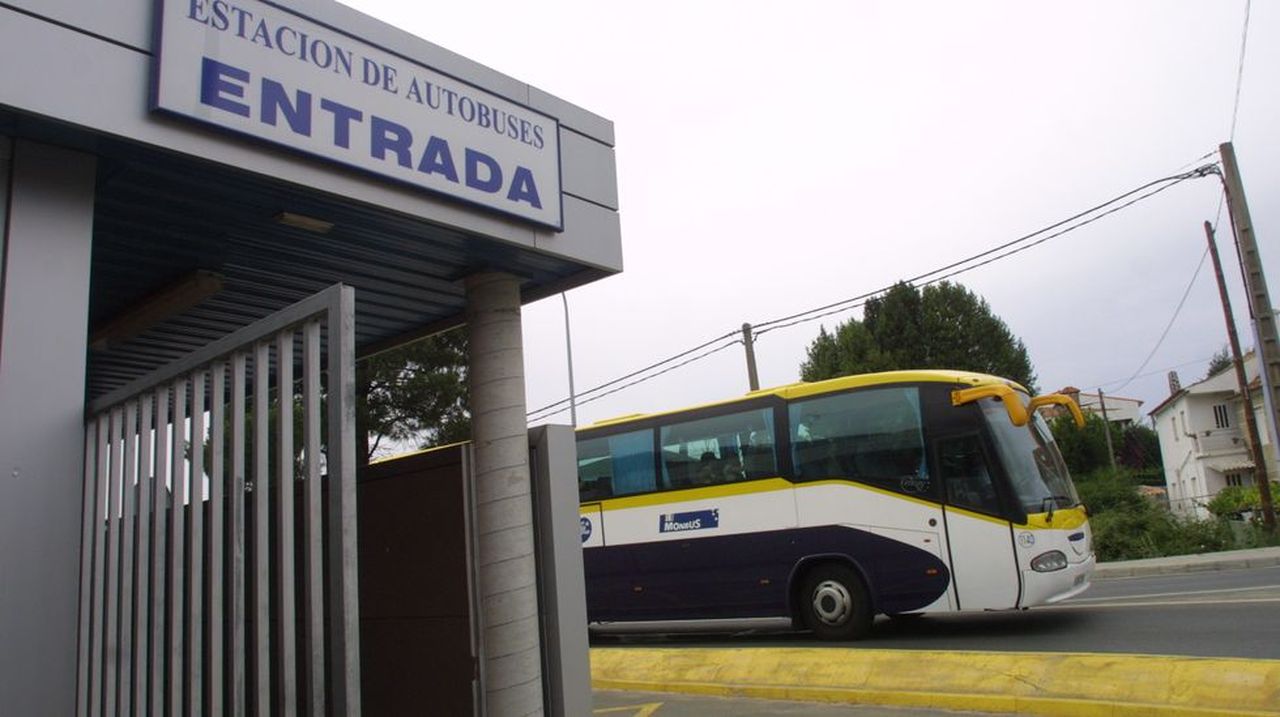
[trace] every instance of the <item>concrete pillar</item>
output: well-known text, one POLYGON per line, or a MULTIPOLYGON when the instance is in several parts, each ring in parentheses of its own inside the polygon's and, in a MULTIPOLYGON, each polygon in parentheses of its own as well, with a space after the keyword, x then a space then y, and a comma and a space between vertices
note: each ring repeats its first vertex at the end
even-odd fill
POLYGON ((542 715, 543 702, 536 574, 522 347, 519 281, 515 276, 484 272, 466 280, 470 396, 475 457, 477 553, 486 715, 493 717, 542 715))
MULTIPOLYGON (((4 249, 0 304, 0 713, 16 715, 73 715, 76 708, 76 673, 82 485, 83 475, 85 370, 95 169, 94 157, 19 140, 12 144, 11 171, 0 171, 0 197, 4 249)), ((0 138, 0 166, 5 164, 9 140, 0 138)))

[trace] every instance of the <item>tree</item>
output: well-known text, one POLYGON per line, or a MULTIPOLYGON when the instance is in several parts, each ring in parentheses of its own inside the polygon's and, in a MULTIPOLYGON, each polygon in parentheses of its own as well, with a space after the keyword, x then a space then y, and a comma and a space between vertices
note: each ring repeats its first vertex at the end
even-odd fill
POLYGON ((961 285, 944 282, 927 286, 921 291, 904 282, 899 282, 884 294, 867 302, 862 320, 850 319, 829 333, 823 328, 808 348, 807 358, 801 367, 802 379, 812 381, 859 373, 901 369, 926 368, 967 370, 997 375, 1017 381, 1034 392, 1036 379, 1025 346, 991 310, 987 302, 961 285))
MULTIPOLYGON (((1111 466, 1107 453, 1106 431, 1108 427, 1099 414, 1086 413, 1084 427, 1077 426, 1070 415, 1059 416, 1050 421, 1050 427, 1058 447, 1069 470, 1073 476, 1080 476, 1111 466)), ((1114 429, 1112 435, 1113 443, 1119 440, 1114 429)))
POLYGON ((470 433, 469 395, 467 388, 467 336, 464 328, 458 328, 408 344, 363 360, 356 365, 357 407, 357 438, 364 441, 363 454, 368 460, 385 441, 410 442, 419 447, 429 447, 469 439, 470 433))
MULTIPOLYGON (((467 338, 465 329, 459 328, 384 352, 358 362, 356 366, 356 417, 357 463, 366 465, 385 441, 409 442, 421 449, 466 440, 470 437, 469 394, 467 390, 467 338)), ((304 447, 302 395, 295 390, 288 392, 293 403, 292 424, 295 473, 301 473, 304 447)), ((251 410, 245 417, 245 474, 252 475, 256 417, 251 410)), ((280 418, 279 388, 271 394, 268 412, 269 436, 276 437, 280 418)), ((274 449, 268 453, 269 475, 275 476, 279 457, 274 449)), ((327 410, 322 406, 320 413, 322 444, 327 438, 327 410)), ((205 466, 211 465, 212 447, 208 439, 203 441, 205 466)), ((224 441, 224 461, 231 462, 231 441, 224 441)), ((225 435, 230 436, 233 417, 227 415, 224 426, 225 435)))
POLYGON ((1158 435, 1151 429, 1140 425, 1119 427, 1114 424, 1107 426, 1099 414, 1085 413, 1085 426, 1077 427, 1071 415, 1061 415, 1050 421, 1049 425, 1064 460, 1073 475, 1087 474, 1110 466, 1107 450, 1106 430, 1110 427, 1111 441, 1116 453, 1117 465, 1146 475, 1155 472, 1154 478, 1162 481, 1162 473, 1158 471, 1162 466, 1158 435))
POLYGON ((1214 354, 1210 360, 1205 377, 1206 379, 1220 372, 1232 367, 1234 360, 1228 346, 1224 345, 1219 351, 1214 354))

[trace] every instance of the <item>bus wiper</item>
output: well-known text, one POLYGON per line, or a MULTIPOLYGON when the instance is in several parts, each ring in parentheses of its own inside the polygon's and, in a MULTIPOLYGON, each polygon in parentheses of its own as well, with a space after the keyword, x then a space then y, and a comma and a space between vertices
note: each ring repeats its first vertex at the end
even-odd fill
POLYGON ((1041 506, 1042 512, 1047 512, 1046 523, 1052 523, 1055 508, 1059 501, 1066 503, 1070 501, 1070 496, 1052 495, 1043 499, 1041 506))

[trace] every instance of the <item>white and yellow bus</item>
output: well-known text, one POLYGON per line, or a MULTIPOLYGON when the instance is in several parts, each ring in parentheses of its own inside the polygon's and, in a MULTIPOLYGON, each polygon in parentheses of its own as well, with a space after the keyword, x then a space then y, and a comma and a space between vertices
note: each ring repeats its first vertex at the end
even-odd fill
POLYGON ((1087 515, 1038 406, 1062 404, 1083 424, 1077 405, 1063 394, 1030 397, 1021 385, 992 375, 930 369, 869 374, 757 391, 740 398, 685 410, 602 421, 577 432, 580 510, 590 622, 785 617, 827 639, 855 639, 868 633, 874 616, 1021 608, 1058 602, 1087 590, 1095 563, 1087 515))

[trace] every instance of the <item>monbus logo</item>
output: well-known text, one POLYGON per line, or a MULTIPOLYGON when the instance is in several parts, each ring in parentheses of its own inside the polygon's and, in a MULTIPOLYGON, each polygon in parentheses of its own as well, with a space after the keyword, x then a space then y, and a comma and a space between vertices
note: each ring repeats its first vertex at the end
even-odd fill
POLYGON ((659 528, 660 533, 677 532, 706 529, 718 527, 719 523, 719 509, 696 511, 660 515, 659 528))

